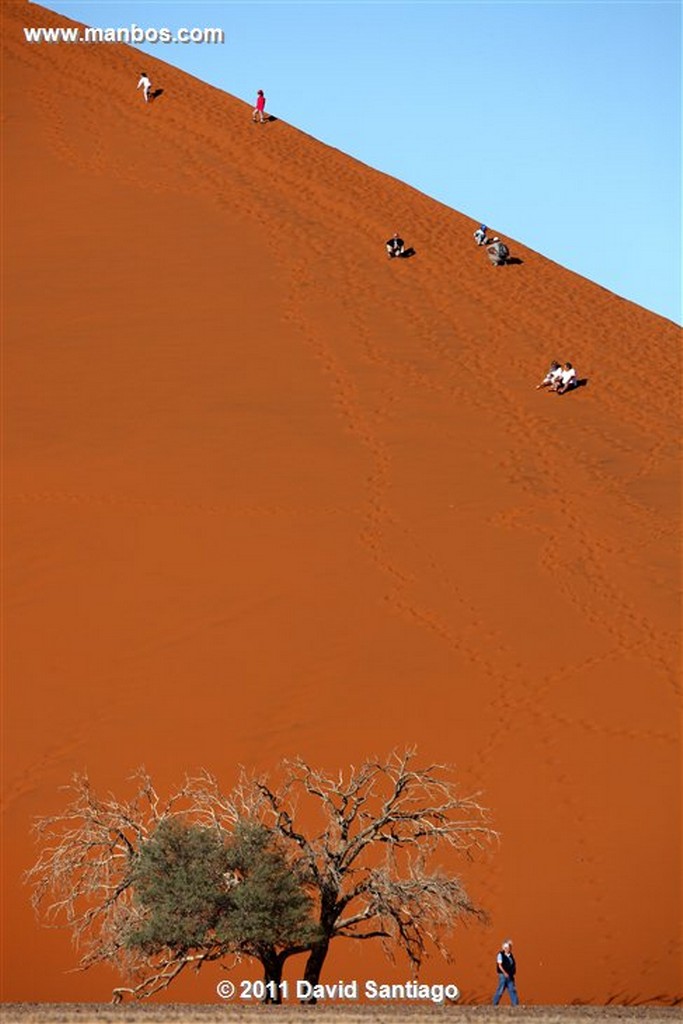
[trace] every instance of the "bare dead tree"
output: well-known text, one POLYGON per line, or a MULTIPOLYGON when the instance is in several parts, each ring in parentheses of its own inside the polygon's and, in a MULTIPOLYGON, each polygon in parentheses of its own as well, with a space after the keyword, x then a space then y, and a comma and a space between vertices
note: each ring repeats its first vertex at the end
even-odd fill
POLYGON ((469 859, 498 835, 490 827, 488 814, 475 795, 461 795, 448 765, 432 764, 420 769, 414 765, 416 750, 410 749, 381 760, 373 759, 334 775, 313 768, 300 758, 283 763, 283 779, 278 786, 243 771, 237 786, 229 795, 222 794, 214 777, 206 773, 193 781, 195 800, 205 823, 220 826, 243 816, 262 821, 296 847, 316 894, 320 937, 310 951, 303 979, 317 985, 332 939, 342 937, 359 940, 380 939, 388 956, 396 946, 406 954, 415 973, 432 947, 447 958, 445 938, 460 919, 485 919, 484 911, 474 905, 457 876, 430 867, 438 850, 450 849, 469 859), (315 820, 323 821, 317 832, 310 827, 315 820))

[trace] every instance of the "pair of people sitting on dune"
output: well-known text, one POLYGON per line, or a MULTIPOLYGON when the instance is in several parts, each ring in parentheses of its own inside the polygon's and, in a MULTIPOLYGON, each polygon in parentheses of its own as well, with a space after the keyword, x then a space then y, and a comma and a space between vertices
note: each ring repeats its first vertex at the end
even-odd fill
POLYGON ((537 385, 537 389, 547 388, 549 390, 561 394, 577 386, 578 382, 577 374, 571 363, 567 362, 562 366, 557 361, 553 361, 550 365, 549 369, 541 383, 537 385))

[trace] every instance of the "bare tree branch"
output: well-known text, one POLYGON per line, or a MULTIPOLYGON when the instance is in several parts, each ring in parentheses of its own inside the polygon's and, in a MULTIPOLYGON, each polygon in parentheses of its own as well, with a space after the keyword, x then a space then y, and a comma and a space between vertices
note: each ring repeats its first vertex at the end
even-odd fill
POLYGON ((319 922, 325 938, 311 954, 305 978, 317 984, 329 941, 336 937, 381 938, 388 955, 395 946, 403 950, 416 971, 431 947, 446 956, 445 937, 459 919, 484 917, 467 895, 458 878, 428 866, 439 851, 450 851, 469 860, 498 837, 491 827, 487 810, 480 804, 478 794, 461 795, 450 767, 436 763, 421 767, 415 766, 416 750, 410 749, 384 759, 371 758, 346 773, 329 774, 299 758, 283 762, 284 781, 277 787, 264 778, 249 777, 244 771, 230 804, 235 814, 248 809, 298 849, 308 877, 317 892, 319 922), (311 832, 309 821, 321 818, 324 825, 318 833, 311 832), (378 867, 377 850, 386 849, 385 865, 378 867))

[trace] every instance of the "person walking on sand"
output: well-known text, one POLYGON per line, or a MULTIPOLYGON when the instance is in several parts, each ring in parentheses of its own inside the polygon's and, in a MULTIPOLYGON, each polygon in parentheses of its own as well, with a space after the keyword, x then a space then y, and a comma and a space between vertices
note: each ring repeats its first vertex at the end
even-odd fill
POLYGON ((252 119, 255 123, 258 119, 262 124, 265 119, 265 112, 266 98, 263 91, 259 89, 257 95, 256 104, 252 115, 252 119))
POLYGON ((151 88, 151 82, 146 72, 143 71, 137 86, 137 90, 142 87, 145 102, 149 102, 149 96, 151 88))
POLYGON ((497 1006, 503 994, 507 990, 512 1006, 520 1005, 515 983, 516 965, 512 949, 512 943, 511 939, 506 939, 502 944, 496 958, 496 967, 498 978, 498 985, 492 1001, 493 1006, 497 1006))

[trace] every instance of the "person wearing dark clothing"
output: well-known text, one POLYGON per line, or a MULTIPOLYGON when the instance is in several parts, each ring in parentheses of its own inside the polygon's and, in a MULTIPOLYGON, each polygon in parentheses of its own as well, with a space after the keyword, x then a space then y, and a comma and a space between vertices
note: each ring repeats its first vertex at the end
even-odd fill
POLYGON ((496 959, 496 967, 498 978, 498 985, 492 1001, 494 1006, 498 1004, 504 992, 507 990, 512 1006, 520 1005, 515 983, 516 965, 514 956, 512 952, 512 941, 508 939, 503 942, 496 959))
POLYGON ((496 237, 490 245, 487 246, 487 252, 490 262, 495 266, 501 266, 505 264, 509 256, 509 250, 507 246, 496 237))
POLYGON ((393 237, 386 242, 386 247, 389 258, 393 258, 402 255, 404 248, 404 242, 396 232, 393 237))

